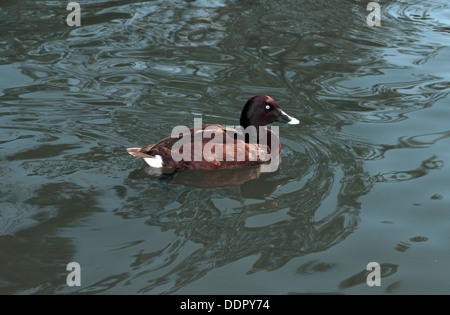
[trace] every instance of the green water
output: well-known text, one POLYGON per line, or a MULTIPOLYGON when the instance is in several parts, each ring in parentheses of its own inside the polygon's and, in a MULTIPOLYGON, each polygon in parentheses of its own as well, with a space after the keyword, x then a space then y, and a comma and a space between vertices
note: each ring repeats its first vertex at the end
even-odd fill
POLYGON ((381 26, 367 26, 367 1, 203 1, 81 1, 81 26, 68 26, 66 4, 59 1, 21 1, 0 1, 0 294, 274 294, 309 293, 368 294, 448 294, 450 290, 450 212, 449 173, 450 153, 450 8, 445 0, 381 2, 381 26), (279 125, 283 159, 278 172, 255 177, 251 170, 235 170, 228 173, 185 173, 174 178, 158 179, 145 173, 142 160, 128 156, 126 148, 150 144, 170 135, 173 126, 194 124, 194 118, 202 118, 203 122, 237 126, 245 100, 257 94, 272 95, 286 112, 300 120, 300 126, 279 125), (381 267, 381 286, 370 287, 366 282, 368 263, 377 262, 381 267), (77 261, 81 267, 81 286, 67 286, 68 263, 77 261), (225 186, 209 187, 208 183, 217 178, 225 186))

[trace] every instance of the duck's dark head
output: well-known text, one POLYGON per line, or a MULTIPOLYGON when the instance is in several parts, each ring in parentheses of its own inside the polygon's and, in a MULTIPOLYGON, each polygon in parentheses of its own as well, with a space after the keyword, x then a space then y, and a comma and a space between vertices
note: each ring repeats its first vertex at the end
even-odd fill
POLYGON ((275 121, 281 122, 289 124, 298 124, 299 122, 297 119, 290 116, 283 111, 281 109, 277 103, 274 99, 268 96, 264 95, 260 95, 252 97, 248 100, 243 109, 241 114, 240 121, 240 125, 245 128, 251 125, 255 126, 257 128, 260 126, 265 126, 274 122, 275 121))

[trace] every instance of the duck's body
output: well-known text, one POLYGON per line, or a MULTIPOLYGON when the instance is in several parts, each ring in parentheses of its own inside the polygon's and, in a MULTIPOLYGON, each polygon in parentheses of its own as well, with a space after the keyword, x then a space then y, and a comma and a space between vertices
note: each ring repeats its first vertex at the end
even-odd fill
MULTIPOLYGON (((268 161, 272 152, 270 143, 263 144, 259 143, 249 143, 245 142, 245 136, 240 130, 215 124, 201 125, 201 128, 191 128, 185 133, 181 134, 177 137, 168 137, 155 144, 152 144, 142 148, 131 148, 127 149, 130 154, 138 157, 142 157, 151 167, 171 169, 208 170, 261 164, 268 161), (190 151, 189 158, 176 161, 173 157, 172 150, 175 144, 183 140, 184 136, 191 139, 186 147, 181 147, 181 155, 186 148, 190 151), (223 143, 222 150, 205 148, 208 144, 212 145, 212 141, 217 143, 220 147, 223 143), (221 140, 215 138, 215 135, 223 136, 221 140), (200 141, 194 141, 195 137, 200 141), (239 156, 244 157, 239 160, 239 156)), ((269 130, 267 130, 269 142, 277 136, 269 130)), ((281 145, 274 149, 280 151, 281 145)))
POLYGON ((298 120, 289 116, 281 110, 275 100, 268 96, 260 95, 249 99, 242 110, 240 122, 242 128, 232 128, 214 124, 209 124, 186 129, 174 136, 166 138, 156 143, 140 148, 128 148, 128 154, 143 158, 147 164, 154 168, 169 169, 208 170, 263 164, 276 154, 280 153, 281 145, 275 133, 263 126, 278 121, 290 124, 299 124, 298 120), (255 137, 250 136, 245 132, 255 130, 255 137))

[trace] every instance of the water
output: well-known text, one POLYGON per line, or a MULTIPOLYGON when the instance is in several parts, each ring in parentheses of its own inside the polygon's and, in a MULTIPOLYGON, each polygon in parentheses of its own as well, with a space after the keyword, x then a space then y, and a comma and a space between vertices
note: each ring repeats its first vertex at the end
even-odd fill
POLYGON ((65 20, 69 12, 60 1, 0 1, 0 294, 273 294, 306 293, 375 294, 444 294, 450 292, 449 262, 450 216, 449 172, 450 116, 450 8, 445 0, 381 2, 381 27, 369 27, 366 23, 368 1, 179 1, 81 1, 81 27, 68 27, 65 20), (240 110, 247 99, 256 94, 272 95, 286 112, 301 120, 300 126, 281 126, 282 162, 279 172, 257 176, 253 169, 181 175, 171 180, 158 180, 146 174, 141 160, 128 156, 124 148, 149 144, 169 135, 175 125, 190 125, 200 116, 204 122, 238 125, 240 110), (366 265, 372 261, 381 264, 381 286, 370 287, 366 283, 366 265), (66 283, 68 262, 81 264, 81 287, 69 287, 66 283))

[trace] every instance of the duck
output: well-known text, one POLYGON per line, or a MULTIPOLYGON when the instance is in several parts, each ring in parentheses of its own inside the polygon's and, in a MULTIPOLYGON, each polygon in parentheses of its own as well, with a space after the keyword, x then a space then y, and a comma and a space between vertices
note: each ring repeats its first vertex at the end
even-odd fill
POLYGON ((188 128, 184 126, 179 126, 174 128, 170 137, 165 138, 156 143, 140 147, 127 148, 128 153, 132 156, 141 158, 153 169, 163 170, 167 173, 180 170, 200 170, 205 171, 266 164, 279 155, 281 151, 281 144, 277 134, 267 127, 274 122, 279 122, 291 125, 299 124, 299 120, 285 113, 273 98, 267 95, 256 95, 247 100, 241 112, 240 119, 240 126, 232 127, 215 124, 197 124, 194 118, 194 127, 188 128))

